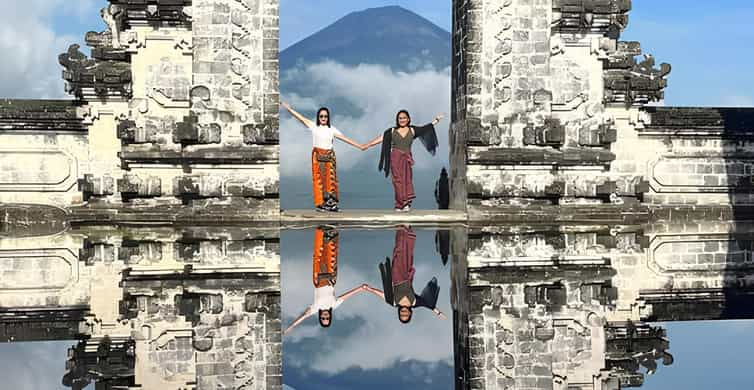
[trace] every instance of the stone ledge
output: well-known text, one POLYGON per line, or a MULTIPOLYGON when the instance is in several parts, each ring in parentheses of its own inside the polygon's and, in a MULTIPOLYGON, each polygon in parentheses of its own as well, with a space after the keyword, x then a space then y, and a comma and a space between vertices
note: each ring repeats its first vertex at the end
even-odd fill
POLYGON ((754 108, 719 108, 697 107, 646 107, 641 110, 649 116, 649 121, 644 128, 636 129, 640 135, 655 135, 679 137, 708 137, 712 136, 726 138, 739 138, 750 139, 754 134, 754 108))
POLYGON ((350 210, 337 213, 324 213, 313 210, 282 210, 281 215, 281 224, 285 227, 312 227, 329 224, 351 226, 390 226, 400 224, 406 224, 428 226, 458 224, 464 224, 468 221, 465 212, 450 210, 413 210, 407 213, 384 210, 368 210, 350 210))
POLYGON ((616 159, 615 153, 605 150, 568 148, 562 150, 538 148, 513 148, 491 147, 469 146, 467 149, 468 165, 545 165, 576 166, 607 165, 616 159))
POLYGON ((648 208, 644 206, 602 205, 560 205, 502 206, 489 206, 483 205, 480 200, 470 199, 468 213, 470 221, 482 221, 488 223, 527 223, 531 224, 552 223, 593 223, 631 225, 645 223, 649 221, 650 214, 648 208))
POLYGON ((675 206, 653 207, 649 208, 651 222, 685 223, 697 223, 700 221, 723 222, 734 222, 754 221, 754 205, 742 206, 728 206, 721 205, 717 206, 675 206))
POLYGON ((83 118, 78 115, 77 110, 80 106, 75 100, 34 100, 12 99, 0 99, 0 132, 35 132, 42 131, 65 132, 75 132, 88 133, 88 126, 84 124, 83 118))
POLYGON ((237 147, 218 147, 189 150, 161 150, 157 148, 142 148, 126 147, 118 154, 124 165, 149 163, 162 164, 277 164, 279 160, 279 145, 271 146, 237 147))
POLYGON ((469 267, 469 287, 475 288, 492 285, 520 283, 531 283, 546 284, 550 282, 556 282, 565 279, 586 282, 600 282, 611 279, 617 272, 608 265, 600 265, 594 264, 586 266, 579 264, 575 265, 570 264, 547 266, 515 267, 501 267, 496 264, 487 266, 469 267))
POLYGON ((218 202, 214 204, 202 204, 193 206, 173 205, 124 207, 115 205, 95 204, 73 207, 68 210, 70 214, 69 221, 72 225, 96 225, 105 224, 128 225, 150 225, 154 226, 182 224, 191 225, 240 225, 252 223, 257 227, 264 225, 277 226, 279 222, 279 199, 242 199, 234 201, 218 202))
POLYGON ((190 13, 186 13, 184 8, 191 8, 191 0, 153 0, 148 2, 144 0, 108 0, 114 5, 119 6, 122 10, 122 15, 119 16, 125 24, 124 27, 136 25, 142 25, 146 24, 153 25, 183 26, 191 26, 191 18, 190 13))
POLYGON ((53 235, 65 231, 68 227, 67 218, 67 214, 65 210, 54 206, 25 204, 0 204, 0 238, 5 237, 33 237, 53 235))
POLYGON ((646 319, 650 321, 679 321, 745 319, 754 319, 754 291, 751 287, 739 288, 710 288, 667 290, 642 290, 639 294, 639 301, 652 308, 646 319))

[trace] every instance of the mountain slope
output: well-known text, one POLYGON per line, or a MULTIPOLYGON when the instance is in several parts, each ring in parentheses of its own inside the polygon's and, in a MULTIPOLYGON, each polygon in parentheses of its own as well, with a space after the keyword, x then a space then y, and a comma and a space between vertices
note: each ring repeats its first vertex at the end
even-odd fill
POLYGON ((282 51, 280 55, 280 67, 283 72, 294 67, 298 64, 311 64, 329 59, 345 65, 357 65, 361 63, 388 65, 394 71, 410 72, 427 68, 442 69, 451 65, 451 34, 426 19, 404 8, 397 6, 386 7, 373 8, 349 14, 323 29, 282 51))

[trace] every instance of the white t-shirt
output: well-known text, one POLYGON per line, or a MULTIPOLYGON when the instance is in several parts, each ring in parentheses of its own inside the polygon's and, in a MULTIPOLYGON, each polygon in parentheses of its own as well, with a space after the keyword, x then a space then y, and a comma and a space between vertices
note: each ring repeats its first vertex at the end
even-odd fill
POLYGON ((318 148, 325 149, 333 149, 333 138, 337 135, 343 135, 337 128, 319 125, 308 130, 312 131, 313 146, 318 148))
POLYGON ((322 287, 315 288, 314 301, 311 307, 312 312, 316 312, 319 310, 336 309, 343 301, 342 299, 338 299, 335 295, 334 286, 326 286, 322 287))

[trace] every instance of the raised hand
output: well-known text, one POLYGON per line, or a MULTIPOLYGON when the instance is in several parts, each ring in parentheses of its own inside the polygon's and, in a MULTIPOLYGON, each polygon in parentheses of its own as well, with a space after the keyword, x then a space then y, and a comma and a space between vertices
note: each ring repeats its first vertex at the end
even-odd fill
POLYGON ((280 104, 282 107, 288 110, 292 109, 291 108, 290 105, 286 102, 285 101, 281 101, 280 104))

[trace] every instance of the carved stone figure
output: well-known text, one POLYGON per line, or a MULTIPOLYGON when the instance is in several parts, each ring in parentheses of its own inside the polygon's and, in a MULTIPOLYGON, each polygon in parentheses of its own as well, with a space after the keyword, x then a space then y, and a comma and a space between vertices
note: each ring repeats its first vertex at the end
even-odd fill
POLYGON ((114 48, 121 48, 120 39, 121 18, 122 14, 119 5, 111 4, 101 10, 101 15, 103 19, 106 24, 111 35, 111 46, 114 48))

